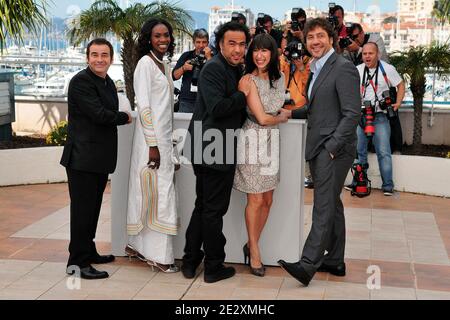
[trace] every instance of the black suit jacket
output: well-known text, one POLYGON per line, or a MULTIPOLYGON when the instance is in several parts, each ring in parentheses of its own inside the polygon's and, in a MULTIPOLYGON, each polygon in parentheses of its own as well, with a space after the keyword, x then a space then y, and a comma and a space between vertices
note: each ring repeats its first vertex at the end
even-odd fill
POLYGON ((105 80, 93 73, 89 67, 74 76, 70 82, 68 92, 68 135, 60 164, 66 167, 82 171, 107 174, 115 171, 117 158, 117 125, 122 125, 128 123, 128 114, 118 111, 118 97, 114 83, 108 75, 105 80))
POLYGON ((198 82, 198 92, 193 115, 189 127, 189 132, 191 137, 190 146, 190 159, 192 163, 223 171, 235 169, 236 161, 236 138, 229 133, 234 133, 234 130, 241 128, 246 118, 246 98, 244 94, 238 90, 238 83, 241 77, 241 68, 230 66, 222 55, 218 54, 208 61, 202 69, 198 82), (205 132, 221 136, 224 140, 212 138, 211 141, 203 141, 203 136, 205 132), (210 154, 209 151, 215 145, 218 147, 212 153, 215 159, 208 159, 202 156, 210 154), (228 131, 227 137, 227 129, 233 129, 228 131), (207 147, 207 152, 203 153, 207 147))
POLYGON ((326 62, 313 85, 310 99, 307 108, 302 108, 292 112, 292 118, 304 119, 308 118, 305 158, 308 161, 312 159, 324 148, 336 157, 342 152, 347 152, 355 156, 357 140, 356 131, 358 122, 360 118, 361 106, 361 99, 359 89, 360 81, 359 74, 355 66, 351 62, 339 55, 333 53, 326 62))

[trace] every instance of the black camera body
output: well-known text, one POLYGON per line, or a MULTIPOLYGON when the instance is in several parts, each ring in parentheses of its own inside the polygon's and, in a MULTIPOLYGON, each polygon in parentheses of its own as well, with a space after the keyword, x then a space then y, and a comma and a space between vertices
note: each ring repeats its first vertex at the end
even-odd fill
POLYGON ((266 31, 264 27, 264 20, 265 14, 263 13, 258 13, 256 24, 256 28, 255 35, 262 34, 262 33, 266 33, 266 31))
POLYGON ((306 55, 306 51, 303 45, 300 41, 296 40, 294 40, 287 45, 283 53, 289 61, 296 60, 294 59, 299 59, 304 56, 306 55))
POLYGON ((395 118, 396 116, 395 112, 392 106, 393 103, 394 105, 396 98, 397 97, 392 97, 391 91, 389 90, 387 90, 382 92, 382 100, 379 101, 379 103, 380 109, 385 110, 387 110, 387 115, 389 119, 395 118))
POLYGON ((285 92, 285 99, 283 107, 284 106, 293 106, 295 105, 295 101, 291 98, 290 92, 291 91, 287 90, 285 92))
POLYGON ((352 33, 353 33, 353 23, 350 22, 345 24, 347 35, 347 37, 343 38, 342 37, 339 41, 339 44, 340 48, 344 49, 348 47, 354 40, 352 33))
POLYGON ((189 62, 193 67, 192 85, 197 86, 199 76, 202 68, 207 61, 204 51, 201 51, 201 52, 189 61, 189 62))
POLYGON ((335 8, 336 4, 334 3, 329 3, 329 14, 327 18, 328 22, 333 26, 333 29, 337 29, 339 24, 338 18, 335 16, 334 15, 334 14, 336 10, 335 8))
POLYGON ((291 14, 291 30, 294 31, 300 31, 304 29, 305 23, 299 23, 298 20, 301 16, 299 12, 304 11, 300 9, 302 8, 293 8, 291 14))

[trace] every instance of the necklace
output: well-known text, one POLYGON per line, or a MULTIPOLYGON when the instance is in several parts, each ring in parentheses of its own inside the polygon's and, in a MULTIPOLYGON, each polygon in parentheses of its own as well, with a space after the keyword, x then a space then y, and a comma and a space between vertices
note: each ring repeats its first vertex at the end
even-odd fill
POLYGON ((163 60, 161 60, 154 54, 152 50, 150 50, 151 55, 156 59, 159 63, 164 64, 163 60))

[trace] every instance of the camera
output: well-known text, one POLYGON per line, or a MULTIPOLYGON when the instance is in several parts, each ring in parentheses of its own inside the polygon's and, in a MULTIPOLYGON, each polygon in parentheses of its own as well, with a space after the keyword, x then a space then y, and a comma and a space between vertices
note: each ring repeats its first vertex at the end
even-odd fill
POLYGON ((339 24, 338 18, 335 16, 334 15, 336 8, 335 10, 336 4, 334 3, 329 3, 329 14, 327 18, 328 22, 332 25, 333 29, 337 29, 339 24))
POLYGON ((300 8, 293 8, 291 14, 291 19, 292 23, 291 24, 291 30, 294 31, 300 31, 304 29, 305 23, 304 21, 300 22, 297 20, 301 17, 304 16, 304 10, 300 8))
POLYGON ((345 24, 347 35, 347 37, 343 38, 342 37, 339 41, 339 44, 340 48, 344 49, 351 45, 352 41, 354 41, 354 38, 352 34, 353 32, 353 23, 347 23, 345 24))
POLYGON ((380 109, 385 110, 387 110, 387 115, 389 119, 395 118, 396 116, 395 112, 392 106, 392 105, 396 99, 392 97, 390 90, 387 90, 382 92, 382 100, 379 101, 379 103, 380 109))
POLYGON ((373 136, 375 133, 375 127, 374 123, 375 117, 375 109, 370 100, 366 100, 363 102, 362 111, 362 126, 364 130, 365 135, 369 138, 373 136))
POLYGON ((285 99, 283 107, 284 106, 293 106, 295 105, 295 101, 291 98, 290 92, 291 91, 287 90, 285 92, 285 99))
POLYGON ((192 85, 197 86, 198 80, 200 73, 201 70, 203 66, 206 62, 207 60, 204 51, 202 51, 192 59, 189 62, 193 67, 192 85))
POLYGON ((258 13, 256 24, 256 28, 255 35, 262 34, 262 33, 266 33, 266 31, 264 27, 264 20, 265 14, 263 13, 258 13))
POLYGON ((289 61, 296 60, 294 59, 299 59, 304 56, 306 55, 306 51, 303 45, 300 41, 296 40, 294 40, 287 45, 283 53, 289 61))

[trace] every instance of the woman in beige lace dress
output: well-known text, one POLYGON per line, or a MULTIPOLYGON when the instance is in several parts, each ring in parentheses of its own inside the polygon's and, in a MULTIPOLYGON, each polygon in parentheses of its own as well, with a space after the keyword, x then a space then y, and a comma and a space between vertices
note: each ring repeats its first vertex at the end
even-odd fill
POLYGON ((244 124, 238 142, 238 159, 234 183, 234 188, 247 194, 247 203, 245 214, 248 237, 248 241, 244 246, 244 262, 249 265, 252 273, 258 276, 264 276, 265 269, 262 263, 258 243, 261 234, 268 217, 273 197, 273 192, 279 182, 279 137, 278 124, 287 121, 286 115, 279 112, 284 103, 284 94, 285 90, 284 77, 279 70, 279 57, 276 43, 270 35, 262 34, 255 37, 246 56, 246 77, 250 77, 252 81, 251 91, 247 98, 248 110, 248 118, 244 124))

